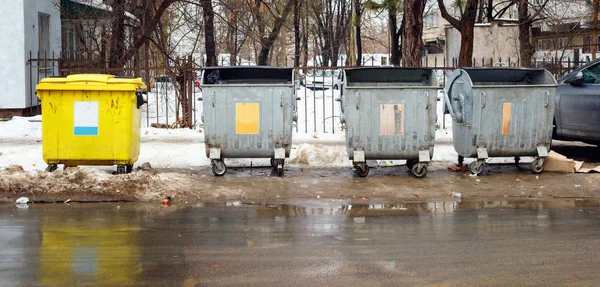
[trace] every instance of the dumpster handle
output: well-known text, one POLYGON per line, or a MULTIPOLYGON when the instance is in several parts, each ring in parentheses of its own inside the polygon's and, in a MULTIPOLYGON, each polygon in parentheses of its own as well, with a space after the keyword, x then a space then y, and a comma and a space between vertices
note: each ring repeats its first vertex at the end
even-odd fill
POLYGON ((147 95, 147 92, 140 88, 139 87, 136 91, 136 101, 137 107, 139 110, 141 106, 145 104, 147 104, 147 100, 142 96, 145 94, 147 95))
POLYGON ((547 91, 543 92, 545 93, 544 100, 544 107, 548 107, 550 103, 550 99, 549 92, 547 91))
POLYGON ((485 92, 481 92, 482 101, 481 104, 481 108, 485 108, 486 102, 486 96, 485 92))
MULTIPOLYGON (((455 77, 453 81, 451 82, 447 92, 444 89, 444 99, 449 112, 453 120, 454 120, 458 123, 462 123, 462 113, 459 115, 455 112, 450 100, 450 93, 455 82, 456 78, 460 77, 462 74, 462 70, 460 69, 458 70, 459 75, 455 77)), ((464 98, 461 102, 460 97, 458 101, 463 103, 464 105, 464 98)), ((463 98, 462 95, 458 95, 463 98)))
MULTIPOLYGON (((425 92, 424 95, 425 93, 425 97, 427 100, 429 99, 429 92, 425 92)), ((429 107, 429 101, 427 101, 427 104, 425 106, 426 111, 429 107)))
POLYGON ((358 96, 360 96, 360 92, 357 92, 356 95, 356 109, 359 110, 359 101, 360 97, 358 96))
POLYGON ((458 123, 462 122, 462 114, 460 117, 456 114, 452 105, 449 98, 448 93, 447 94, 444 90, 444 99, 449 112, 453 120, 454 120, 458 123))

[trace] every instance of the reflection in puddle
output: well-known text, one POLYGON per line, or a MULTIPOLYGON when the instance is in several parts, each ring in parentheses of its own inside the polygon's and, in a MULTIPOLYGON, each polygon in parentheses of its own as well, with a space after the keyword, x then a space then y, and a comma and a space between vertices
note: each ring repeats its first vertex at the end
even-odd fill
POLYGON ((570 199, 563 200, 542 201, 534 200, 516 200, 494 201, 473 201, 423 202, 409 202, 394 204, 380 204, 350 203, 333 203, 324 208, 322 203, 318 203, 314 207, 310 202, 302 206, 289 204, 263 204, 245 203, 237 201, 224 203, 225 207, 240 207, 242 206, 256 208, 257 212, 263 217, 295 216, 345 214, 351 216, 375 216, 398 215, 410 215, 444 213, 453 213, 458 211, 497 210, 513 209, 524 210, 538 210, 581 207, 600 207, 600 201, 596 200, 570 199))
MULTIPOLYGON (((28 209, 6 208, 0 210, 0 229, 4 230, 0 242, 0 250, 7 250, 0 261, 0 276, 8 286, 61 286, 78 285, 83 282, 93 285, 123 286, 150 282, 157 286, 180 285, 187 281, 202 282, 207 278, 221 278, 222 273, 234 271, 238 253, 246 254, 248 260, 294 248, 297 253, 285 254, 285 257, 314 258, 327 258, 318 267, 308 264, 301 269, 306 276, 324 276, 341 272, 345 256, 353 257, 371 254, 380 246, 414 242, 433 237, 437 242, 461 242, 475 238, 498 238, 507 234, 524 234, 531 237, 550 234, 554 232, 574 232, 573 221, 594 231, 600 229, 597 217, 600 205, 598 200, 568 200, 547 201, 523 200, 461 202, 408 202, 392 204, 345 201, 300 201, 296 204, 279 204, 235 202, 221 203, 202 203, 200 207, 171 205, 168 209, 153 205, 135 204, 121 204, 116 209, 114 204, 33 205, 28 209), (330 252, 329 257, 319 254, 308 257, 302 257, 318 246, 328 246, 323 252, 330 252), (222 260, 214 261, 216 254, 223 255, 222 260), (216 269, 210 266, 224 266, 216 269)), ((403 261, 397 261, 390 257, 379 257, 373 263, 386 272, 394 272, 403 268, 403 261)))

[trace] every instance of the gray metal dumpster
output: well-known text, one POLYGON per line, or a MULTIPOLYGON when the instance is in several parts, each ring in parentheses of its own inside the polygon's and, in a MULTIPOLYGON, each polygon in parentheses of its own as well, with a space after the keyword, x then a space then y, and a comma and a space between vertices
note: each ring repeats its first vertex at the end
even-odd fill
POLYGON ((372 159, 405 159, 414 176, 423 178, 427 172, 427 166, 433 154, 435 139, 436 105, 438 88, 437 78, 432 69, 420 68, 379 68, 356 68, 344 70, 345 83, 341 98, 342 120, 346 126, 346 142, 348 157, 352 160, 359 176, 364 177, 368 175, 369 168, 365 160, 372 159))
POLYGON ((454 147, 459 156, 458 163, 462 164, 464 158, 474 157, 478 159, 468 166, 473 174, 481 173, 487 157, 514 157, 517 165, 521 156, 536 156, 530 167, 533 173, 540 173, 543 169, 544 160, 548 155, 552 139, 555 91, 557 84, 553 76, 547 71, 543 69, 517 68, 465 68, 455 70, 450 76, 445 88, 445 102, 453 120, 453 137, 454 147))
POLYGON ((259 67, 208 67, 203 69, 201 86, 203 94, 203 117, 205 137, 206 154, 211 160, 211 171, 218 176, 223 176, 226 172, 225 158, 271 158, 271 165, 277 169, 279 175, 283 175, 283 167, 285 158, 289 157, 292 141, 292 131, 293 121, 296 121, 296 97, 294 83, 294 72, 293 68, 259 67))

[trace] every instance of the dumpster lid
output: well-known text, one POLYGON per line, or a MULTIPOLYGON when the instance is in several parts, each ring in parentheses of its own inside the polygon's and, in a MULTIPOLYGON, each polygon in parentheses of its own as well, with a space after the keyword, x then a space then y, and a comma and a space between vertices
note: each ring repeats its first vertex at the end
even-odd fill
POLYGON ((262 66, 249 66, 239 67, 207 67, 203 68, 202 81, 202 85, 221 84, 293 84, 293 68, 274 67, 262 66))
POLYGON ((353 86, 354 83, 385 83, 391 85, 395 85, 404 86, 408 85, 413 86, 438 86, 437 81, 437 77, 432 68, 411 68, 389 67, 367 67, 363 68, 353 68, 343 69, 346 76, 345 80, 348 86, 353 86))
POLYGON ((467 67, 465 68, 461 68, 462 71, 466 72, 474 85, 531 85, 556 84, 556 82, 552 76, 544 69, 540 68, 521 68, 501 67, 495 68, 473 67, 467 67))
POLYGON ((76 74, 63 77, 50 77, 42 79, 37 86, 37 89, 61 90, 82 89, 86 90, 105 89, 120 90, 118 89, 130 90, 134 90, 138 88, 146 89, 146 86, 141 78, 119 77, 113 75, 101 74, 76 74), (101 88, 97 86, 106 86, 101 88))

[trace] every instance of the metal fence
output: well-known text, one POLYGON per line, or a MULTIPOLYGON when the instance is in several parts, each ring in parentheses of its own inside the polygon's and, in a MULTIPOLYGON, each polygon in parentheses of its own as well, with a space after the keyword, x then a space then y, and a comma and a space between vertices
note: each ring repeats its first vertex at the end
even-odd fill
MULTIPOLYGON (((123 68, 107 68, 105 61, 92 58, 79 58, 75 59, 58 57, 54 54, 44 55, 30 53, 30 58, 27 63, 29 70, 29 80, 32 85, 29 93, 30 103, 36 103, 35 86, 43 77, 66 76, 73 74, 110 74, 122 77, 139 77, 148 85, 148 105, 143 106, 143 125, 148 126, 167 128, 196 127, 199 123, 198 105, 196 100, 199 89, 197 83, 199 73, 201 69, 191 56, 165 60, 164 58, 146 59, 142 61, 132 61, 123 68)), ((31 114, 41 113, 40 105, 31 105, 31 114)))
MULTIPOLYGON (((92 59, 64 59, 53 55, 45 56, 31 54, 28 62, 30 83, 35 84, 45 77, 85 73, 93 73, 112 74, 125 77, 141 77, 149 87, 148 104, 143 107, 143 125, 147 127, 172 128, 202 128, 201 116, 202 112, 202 103, 196 100, 201 94, 199 83, 200 68, 191 56, 165 60, 161 58, 148 59, 117 69, 103 68, 103 62, 92 59)), ((341 70, 351 67, 308 67, 295 69, 298 104, 298 121, 295 129, 298 133, 311 134, 333 134, 342 132, 343 128, 340 122, 340 102, 336 101, 340 96, 344 84, 341 70)), ((568 59, 552 59, 548 61, 534 61, 533 66, 547 69, 558 78, 577 67, 581 62, 568 59)), ((457 59, 429 62, 424 58, 423 66, 435 69, 440 85, 444 86, 449 73, 457 67, 457 59)), ((473 60, 474 66, 518 66, 519 58, 502 59, 483 58, 473 60)), ((30 93, 32 104, 36 98, 34 87, 30 93)), ((37 113, 41 112, 36 105, 37 113)))

